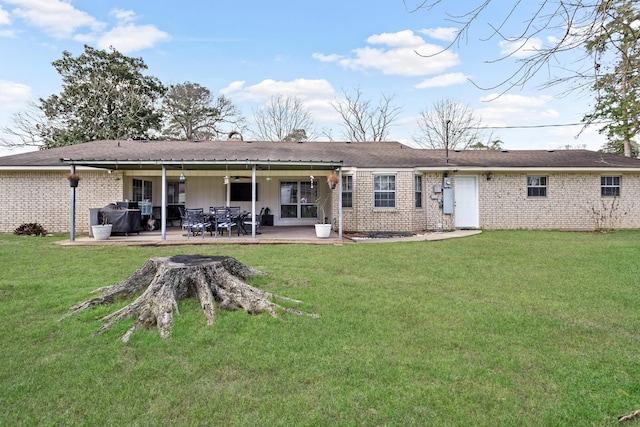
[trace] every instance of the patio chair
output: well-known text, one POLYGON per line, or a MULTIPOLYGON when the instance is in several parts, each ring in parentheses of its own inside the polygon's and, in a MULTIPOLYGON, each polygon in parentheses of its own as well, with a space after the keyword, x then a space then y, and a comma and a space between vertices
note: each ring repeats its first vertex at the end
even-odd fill
POLYGON ((186 220, 186 212, 184 207, 182 206, 178 206, 177 208, 179 212, 180 220, 180 226, 182 229, 183 224, 186 220))
POLYGON ((230 208, 224 207, 214 207, 213 215, 211 220, 213 229, 217 237, 218 233, 222 236, 222 232, 226 229, 229 238, 231 235, 231 231, 232 227, 237 226, 237 224, 232 217, 231 214, 230 208))
POLYGON ((187 237, 188 239, 192 233, 194 237, 199 233, 201 234, 203 239, 206 231, 209 231, 212 236, 213 234, 212 227, 210 222, 206 219, 202 209, 186 209, 186 221, 184 222, 182 227, 187 230, 187 237))
POLYGON ((262 217, 264 210, 264 206, 256 217, 254 222, 254 220, 251 215, 251 213, 247 214, 243 219, 242 224, 243 229, 246 234, 250 233, 255 222, 255 225, 256 234, 260 234, 260 225, 262 221, 262 217))

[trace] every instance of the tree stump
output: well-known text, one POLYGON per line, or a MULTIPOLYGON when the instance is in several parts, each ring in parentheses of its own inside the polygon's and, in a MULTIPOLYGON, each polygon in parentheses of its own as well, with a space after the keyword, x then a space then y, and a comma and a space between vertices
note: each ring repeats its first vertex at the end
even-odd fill
POLYGON ((302 303, 300 301, 273 294, 251 286, 246 283, 246 279, 262 272, 243 264, 230 256, 176 255, 169 257, 158 257, 149 259, 145 264, 126 279, 115 285, 97 289, 93 293, 102 293, 99 297, 87 300, 70 308, 71 312, 64 319, 98 304, 109 304, 120 298, 131 298, 135 295, 140 294, 132 303, 102 318, 105 323, 96 333, 100 333, 112 327, 114 323, 120 320, 137 317, 136 321, 122 337, 122 341, 127 342, 132 334, 142 327, 150 327, 156 325, 162 338, 166 338, 170 335, 174 311, 178 313, 177 301, 185 298, 196 297, 199 301, 209 326, 214 323, 217 309, 234 310, 244 310, 249 314, 258 314, 267 311, 272 317, 277 317, 277 310, 315 317, 319 316, 282 306, 270 300, 277 299, 294 303, 302 303))

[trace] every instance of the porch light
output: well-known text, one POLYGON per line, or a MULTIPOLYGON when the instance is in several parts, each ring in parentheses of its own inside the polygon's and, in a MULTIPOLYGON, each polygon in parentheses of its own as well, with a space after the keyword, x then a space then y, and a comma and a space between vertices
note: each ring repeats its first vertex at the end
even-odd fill
POLYGON ((179 178, 181 182, 184 182, 186 179, 186 177, 184 173, 181 173, 179 178))

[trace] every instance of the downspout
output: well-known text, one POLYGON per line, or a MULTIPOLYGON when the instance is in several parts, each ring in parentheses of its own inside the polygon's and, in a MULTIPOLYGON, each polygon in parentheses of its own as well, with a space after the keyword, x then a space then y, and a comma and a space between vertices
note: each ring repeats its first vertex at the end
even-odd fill
POLYGON ((164 164, 162 166, 162 183, 161 206, 161 239, 162 241, 166 240, 166 228, 167 206, 166 199, 167 189, 166 187, 167 183, 166 168, 164 164))
MULTIPOLYGON (((76 187, 71 186, 70 191, 71 189, 70 196, 70 241, 75 241, 75 226, 76 194, 76 187)), ((76 170, 75 165, 71 165, 70 170, 70 174, 75 174, 76 170)))

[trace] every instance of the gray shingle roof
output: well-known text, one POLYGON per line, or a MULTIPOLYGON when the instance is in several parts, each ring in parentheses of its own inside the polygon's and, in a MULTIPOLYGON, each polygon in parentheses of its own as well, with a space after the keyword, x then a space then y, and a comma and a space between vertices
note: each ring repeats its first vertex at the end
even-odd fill
POLYGON ((110 141, 89 142, 72 146, 0 157, 0 167, 46 167, 66 165, 60 159, 71 159, 80 164, 117 162, 123 166, 127 163, 149 162, 158 167, 162 163, 170 163, 243 161, 265 163, 309 162, 332 164, 342 163, 346 167, 375 168, 519 168, 609 168, 640 169, 640 160, 585 150, 515 150, 503 151, 483 150, 449 151, 449 164, 445 160, 445 150, 414 149, 397 142, 290 142, 244 141, 237 140, 188 142, 184 141, 110 141))

